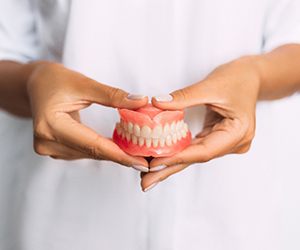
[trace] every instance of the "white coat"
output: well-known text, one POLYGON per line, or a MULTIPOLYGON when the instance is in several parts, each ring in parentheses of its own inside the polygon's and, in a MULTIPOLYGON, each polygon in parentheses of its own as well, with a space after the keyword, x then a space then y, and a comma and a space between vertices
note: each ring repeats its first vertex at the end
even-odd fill
MULTIPOLYGON (((38 156, 33 153, 31 121, 13 117, 1 111, 0 120, 0 250, 176 250, 300 250, 299 232, 300 218, 300 165, 299 161, 300 145, 300 101, 299 94, 279 101, 259 103, 257 109, 257 133, 250 152, 244 155, 230 155, 202 164, 196 164, 163 182, 147 193, 141 192, 139 185, 140 178, 138 172, 110 162, 87 160, 68 162, 38 156)), ((55 60, 98 81, 120 88, 132 93, 141 93, 149 96, 167 93, 201 80, 218 65, 244 55, 264 53, 286 43, 300 43, 300 0, 294 0, 72 0, 0 0, 0 59, 9 59, 24 62, 38 59, 55 60)), ((108 137, 118 117, 115 110, 94 105, 82 113, 83 122, 108 137)), ((187 120, 194 134, 200 130, 203 119, 203 108, 194 108, 187 111, 187 120)))

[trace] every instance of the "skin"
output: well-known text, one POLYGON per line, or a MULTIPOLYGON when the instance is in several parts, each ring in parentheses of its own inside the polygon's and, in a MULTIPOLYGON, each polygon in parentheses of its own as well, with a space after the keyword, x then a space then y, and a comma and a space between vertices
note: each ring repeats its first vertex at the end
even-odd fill
POLYGON ((13 62, 3 61, 0 64, 0 93, 1 107, 14 114, 25 117, 32 117, 33 121, 34 147, 35 151, 39 154, 49 156, 56 159, 72 160, 76 159, 87 158, 102 160, 108 160, 116 162, 126 166, 138 165, 147 167, 148 163, 144 158, 131 156, 122 151, 113 141, 100 135, 80 122, 80 118, 79 111, 89 106, 94 103, 101 105, 117 108, 127 108, 129 109, 138 108, 148 103, 147 97, 137 100, 131 100, 127 98, 128 94, 122 90, 104 85, 66 68, 59 64, 46 62, 38 62, 27 64, 21 64, 13 62))
POLYGON ((162 170, 148 173, 142 175, 141 185, 143 190, 160 182, 172 175, 183 170, 192 164, 206 162, 223 155, 235 153, 240 154, 248 151, 255 134, 255 114, 256 104, 258 100, 273 100, 288 96, 300 90, 300 45, 290 44, 276 49, 270 53, 257 56, 249 56, 241 58, 220 66, 216 69, 203 80, 190 86, 171 93, 174 101, 168 102, 159 102, 153 97, 152 104, 158 108, 171 110, 188 108, 193 106, 204 105, 207 107, 204 129, 195 138, 192 144, 187 148, 181 152, 171 157, 159 158, 153 159, 150 163, 150 169, 162 165, 166 167, 162 170))
POLYGON ((248 151, 255 133, 255 112, 257 100, 273 100, 288 96, 300 90, 300 45, 288 44, 264 55, 242 57, 217 68, 203 80, 185 88, 172 92, 173 101, 167 102, 159 102, 152 98, 152 104, 158 108, 176 110, 204 104, 207 108, 205 127, 195 138, 191 146, 172 157, 158 158, 154 159, 148 164, 145 159, 129 156, 121 150, 109 139, 103 137, 91 129, 80 123, 79 110, 87 107, 93 103, 111 107, 134 109, 144 106, 148 102, 147 98, 136 100, 129 100, 125 91, 113 88, 95 81, 55 63, 39 62, 24 64, 6 61, 0 62, 0 107, 16 115, 26 117, 33 117, 34 146, 36 153, 56 158, 70 160, 84 158, 102 159, 114 161, 126 166, 139 165, 152 168, 162 165, 166 166, 163 170, 141 174, 141 185, 144 190, 195 163, 205 162, 229 153, 244 153, 248 151))

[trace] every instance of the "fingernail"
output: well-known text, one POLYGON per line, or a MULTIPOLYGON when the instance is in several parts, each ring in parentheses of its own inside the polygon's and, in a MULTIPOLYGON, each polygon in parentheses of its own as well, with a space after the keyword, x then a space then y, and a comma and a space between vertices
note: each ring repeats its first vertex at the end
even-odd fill
POLYGON ((142 99, 146 97, 145 95, 137 94, 130 94, 126 97, 129 99, 134 100, 138 100, 142 99))
POLYGON ((132 166, 135 170, 139 171, 144 172, 149 172, 149 169, 147 167, 140 165, 134 165, 132 166))
POLYGON ((152 168, 151 167, 149 171, 152 172, 159 171, 167 167, 165 166, 167 165, 158 165, 160 166, 156 166, 152 168))
POLYGON ((159 95, 154 97, 155 100, 159 102, 169 102, 173 100, 173 96, 172 96, 169 94, 165 95, 159 95))
POLYGON ((158 183, 159 182, 156 182, 152 184, 148 187, 143 190, 145 192, 146 192, 155 187, 158 183))

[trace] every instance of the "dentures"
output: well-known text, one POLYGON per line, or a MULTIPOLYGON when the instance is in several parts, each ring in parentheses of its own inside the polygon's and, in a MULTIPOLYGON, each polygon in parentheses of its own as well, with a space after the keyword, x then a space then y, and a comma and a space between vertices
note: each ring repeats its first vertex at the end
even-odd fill
POLYGON ((182 110, 170 111, 164 111, 154 107, 150 104, 137 110, 119 109, 119 112, 121 119, 120 123, 117 123, 113 136, 113 140, 119 145, 121 149, 131 155, 149 157, 147 156, 157 157, 170 156, 182 150, 190 144, 191 140, 191 134, 186 123, 183 121, 184 115, 182 110))

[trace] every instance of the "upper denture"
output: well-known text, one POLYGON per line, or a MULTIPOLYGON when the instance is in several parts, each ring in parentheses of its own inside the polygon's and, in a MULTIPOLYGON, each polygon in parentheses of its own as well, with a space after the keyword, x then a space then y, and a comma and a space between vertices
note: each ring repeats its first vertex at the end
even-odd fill
POLYGON ((184 114, 182 110, 170 111, 166 111, 156 108, 151 105, 148 105, 137 110, 119 109, 121 120, 116 126, 116 132, 114 135, 114 140, 126 151, 132 154, 148 156, 169 155, 173 152, 177 151, 189 144, 191 136, 187 125, 183 120, 184 114))

